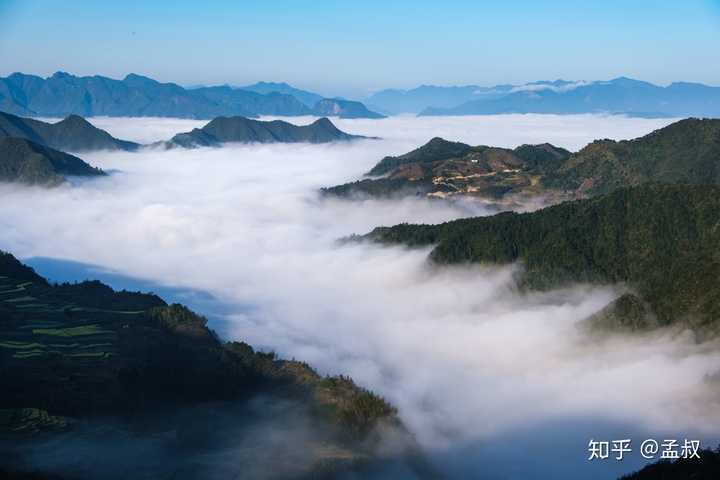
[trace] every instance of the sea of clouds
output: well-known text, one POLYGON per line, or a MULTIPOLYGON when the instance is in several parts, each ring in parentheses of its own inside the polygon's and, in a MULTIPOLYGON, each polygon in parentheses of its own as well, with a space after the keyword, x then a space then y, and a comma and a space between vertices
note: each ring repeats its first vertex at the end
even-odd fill
MULTIPOLYGON (((604 478, 640 465, 640 461, 596 467, 585 462, 588 439, 603 436, 656 435, 695 436, 714 441, 720 428, 717 388, 707 378, 718 371, 720 348, 695 344, 690 336, 669 332, 633 337, 590 337, 577 326, 615 297, 623 286, 582 286, 540 294, 520 294, 512 286, 514 266, 432 268, 426 261, 428 250, 338 243, 338 238, 401 222, 433 223, 494 212, 486 204, 469 202, 450 204, 419 199, 347 201, 320 199, 317 189, 357 178, 385 155, 405 153, 436 136, 469 143, 512 147, 525 143, 549 142, 575 151, 596 138, 626 139, 643 135, 673 120, 602 116, 509 115, 476 117, 394 117, 382 120, 336 120, 339 129, 383 139, 331 144, 232 145, 214 149, 85 153, 81 158, 113 174, 94 181, 77 181, 53 190, 0 185, 0 248, 21 257, 53 257, 98 265, 116 272, 168 285, 206 291, 232 308, 212 325, 224 336, 306 361, 323 373, 347 375, 398 405, 402 419, 445 472, 460 479, 483 472, 506 478, 571 474, 587 467, 586 478, 604 478)), ((204 124, 197 120, 94 118, 90 121, 120 138, 149 143, 204 124)), ((285 119, 303 125, 313 118, 285 119)))

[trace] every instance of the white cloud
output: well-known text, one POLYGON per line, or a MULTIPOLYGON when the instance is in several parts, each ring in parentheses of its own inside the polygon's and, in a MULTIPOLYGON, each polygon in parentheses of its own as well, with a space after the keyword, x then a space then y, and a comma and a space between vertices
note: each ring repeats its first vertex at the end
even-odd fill
MULTIPOLYGON (((144 117, 140 119, 131 117, 111 117, 99 116, 86 119, 97 127, 106 130, 110 130, 112 135, 118 138, 143 144, 148 144, 169 139, 177 133, 190 131, 194 128, 199 128, 208 123, 208 120, 201 120, 174 118, 166 118, 144 117)), ((59 118, 39 117, 38 119, 47 122, 54 123, 63 119, 59 118)))
MULTIPOLYGON (((574 151, 599 138, 627 139, 643 135, 675 121, 671 119, 644 119, 621 116, 608 116, 591 114, 571 115, 506 114, 508 115, 421 117, 405 115, 395 116, 380 120, 360 119, 331 119, 337 126, 347 132, 380 137, 386 140, 380 150, 379 156, 403 154, 437 136, 474 145, 481 144, 512 148, 525 143, 535 144, 548 142, 574 151)), ((313 117, 284 118, 284 120, 299 124, 306 124, 312 121, 313 117)), ((369 164, 374 162, 381 157, 373 157, 369 164)))
MULTIPOLYGON (((577 288, 540 295, 521 295, 511 289, 511 267, 430 269, 425 261, 428 251, 335 243, 338 237, 400 222, 439 222, 462 216, 489 212, 483 205, 456 205, 418 200, 346 202, 318 200, 315 189, 356 178, 385 155, 405 152, 437 135, 466 142, 510 146, 547 141, 576 150, 595 137, 628 138, 642 135, 669 122, 621 117, 512 115, 495 117, 421 118, 400 117, 381 120, 338 120, 338 126, 351 133, 382 136, 385 140, 329 145, 254 145, 209 149, 86 154, 82 157, 99 167, 120 171, 108 178, 50 190, 0 186, 5 205, 0 210, 0 247, 21 256, 52 256, 97 264, 167 284, 206 290, 239 307, 222 330, 283 355, 303 359, 324 372, 348 374, 397 404, 405 421, 426 446, 442 449, 490 439, 521 427, 573 416, 609 419, 659 431, 718 432, 720 416, 704 376, 717 370, 719 351, 693 345, 688 339, 660 335, 646 338, 589 340, 575 329, 579 321, 608 302, 616 293, 613 288, 577 288)), ((137 140, 171 136, 178 121, 146 119, 92 119, 114 134, 137 140)))
POLYGON ((511 92, 527 91, 530 92, 549 90, 559 93, 563 93, 585 86, 592 84, 594 82, 581 81, 577 81, 559 85, 555 85, 551 83, 535 83, 516 86, 511 89, 511 92))

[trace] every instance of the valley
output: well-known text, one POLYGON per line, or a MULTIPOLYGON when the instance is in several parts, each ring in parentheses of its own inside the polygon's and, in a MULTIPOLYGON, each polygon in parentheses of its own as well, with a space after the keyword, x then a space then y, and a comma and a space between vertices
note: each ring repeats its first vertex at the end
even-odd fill
MULTIPOLYGON (((82 154, 89 163, 112 173, 101 185, 91 182, 40 190, 0 185, 8 204, 0 213, 0 222, 14 227, 5 234, 3 248, 22 258, 37 256, 88 263, 120 275, 141 277, 173 292, 173 301, 182 301, 188 290, 206 292, 222 304, 194 303, 212 313, 208 327, 222 333, 223 340, 248 343, 256 353, 276 352, 277 357, 304 361, 321 376, 350 376, 354 384, 377 393, 389 403, 434 467, 452 475, 462 451, 476 459, 468 470, 502 472, 512 460, 513 444, 526 444, 542 452, 542 435, 528 425, 541 424, 565 437, 564 478, 584 465, 585 432, 627 432, 635 437, 688 434, 712 445, 717 419, 709 401, 716 387, 705 382, 719 360, 709 320, 697 323, 673 320, 687 300, 711 313, 714 291, 692 286, 678 290, 670 280, 712 278, 712 252, 700 250, 695 261, 684 243, 694 241, 693 231, 713 239, 709 217, 715 196, 698 190, 691 195, 647 186, 628 197, 637 210, 624 220, 621 195, 613 203, 601 194, 587 204, 567 203, 537 212, 528 225, 514 214, 493 215, 509 206, 471 196, 450 202, 415 196, 371 197, 353 202, 317 194, 320 187, 370 171, 387 153, 407 151, 426 135, 427 118, 403 122, 403 135, 379 135, 381 126, 354 119, 338 121, 338 128, 381 140, 325 143, 224 144, 213 148, 93 151, 82 154), (638 238, 654 238, 653 229, 672 221, 689 236, 672 237, 677 243, 658 243, 648 258, 626 254, 638 238), (397 227, 373 233, 380 242, 336 243, 341 237, 372 231, 377 225, 420 224, 432 225, 468 217, 443 231, 432 227, 397 227), (649 308, 655 318, 616 316, 588 330, 587 323, 611 305, 649 308), (699 211, 698 216, 643 217, 643 213, 670 208, 699 211), (651 279, 648 273, 656 261, 667 267, 651 279), (611 399, 617 414, 607 412, 608 389, 618 392, 611 399), (32 211, 54 211, 39 222, 32 211), (672 386, 664 380, 668 375, 685 380, 672 386), (672 419, 662 413, 667 404, 674 406, 672 419), (687 324, 700 336, 681 334, 687 324), (570 387, 587 392, 581 397, 572 396, 570 387), (414 238, 410 250, 400 244, 414 238), (471 235, 485 231, 480 242, 471 235)), ((477 168, 492 169, 512 180, 518 159, 535 157, 509 147, 472 150, 491 132, 501 145, 535 143, 528 131, 554 144, 537 150, 561 158, 597 137, 639 138, 662 126, 647 120, 568 117, 561 131, 553 124, 558 118, 538 116, 532 129, 508 140, 504 122, 529 119, 479 119, 472 129, 459 122, 448 137, 461 139, 460 151, 474 152, 477 168)), ((123 358, 99 314, 80 311, 69 324, 32 328, 56 330, 96 325, 97 331, 71 330, 60 342, 13 336, 4 340, 39 359, 62 353, 87 353, 108 354, 109 365, 123 358)), ((22 411, 11 416, 31 429, 83 417, 24 402, 22 411)), ((149 131, 158 132, 151 142, 168 138, 176 123, 163 120, 145 121, 121 136, 137 143, 149 131)), ((645 465, 640 457, 623 466, 612 463, 587 469, 587 478, 617 478, 645 465)), ((9 305, 44 315, 42 288, 36 292, 8 292, 9 305)), ((273 428, 270 402, 259 408, 252 401, 227 407, 259 420, 258 429, 273 428)), ((486 180, 481 171, 465 170, 450 161, 445 179, 452 183, 486 180)), ((345 459, 365 452, 331 440, 336 447, 318 450, 345 459)), ((283 419, 299 415, 295 408, 277 407, 286 436, 298 431, 283 419)), ((201 432, 196 434, 230 455, 237 445, 225 440, 219 443, 201 432)), ((159 430, 185 424, 182 410, 174 424, 162 419, 159 430)), ((517 210, 537 210, 538 204, 518 202, 517 210)), ((257 459, 275 448, 261 441, 257 459)), ((228 423, 222 438, 240 438, 228 423)), ((113 437, 119 443, 126 433, 121 423, 113 437)), ((198 412, 204 423, 217 425, 208 413, 198 412)), ((90 269, 71 280, 94 279, 90 269)), ((559 468, 549 460, 540 469, 559 468)), ((135 307, 116 311, 139 312, 135 307)))

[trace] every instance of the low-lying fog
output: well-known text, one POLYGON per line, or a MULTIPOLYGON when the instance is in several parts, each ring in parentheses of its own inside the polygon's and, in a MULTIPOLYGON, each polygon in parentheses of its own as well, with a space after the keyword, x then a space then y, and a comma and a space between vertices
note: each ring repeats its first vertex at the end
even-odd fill
MULTIPOLYGON (((539 295, 518 295, 511 287, 512 266, 494 269, 467 267, 430 271, 425 262, 428 251, 361 245, 337 245, 339 237, 401 222, 439 222, 463 216, 490 214, 484 205, 468 203, 454 205, 420 200, 344 202, 319 200, 316 189, 356 178, 385 155, 403 153, 436 136, 472 143, 513 147, 523 143, 549 142, 574 150, 597 138, 634 138, 667 124, 672 120, 597 116, 508 115, 502 116, 444 118, 399 117, 382 120, 338 120, 338 127, 351 133, 380 136, 383 140, 327 145, 241 145, 210 149, 83 154, 82 159, 114 173, 109 178, 51 189, 0 186, 0 247, 22 257, 53 257, 89 263, 170 286, 207 291, 229 306, 213 326, 225 336, 308 362, 323 373, 346 374, 397 404, 404 421, 447 473, 456 478, 570 478, 580 470, 585 478, 609 478, 640 466, 639 443, 646 438, 696 437, 717 442, 720 429, 720 412, 707 377, 719 370, 720 349, 694 345, 687 336, 659 334, 642 338, 587 338, 577 331, 577 323, 609 302, 621 287, 591 288, 585 286, 539 295), (587 463, 587 440, 633 438, 635 451, 625 462, 587 463)), ((146 142, 163 139, 206 122, 186 120, 96 118, 91 121, 121 138, 146 142)), ((288 119, 301 125, 311 118, 288 119)))

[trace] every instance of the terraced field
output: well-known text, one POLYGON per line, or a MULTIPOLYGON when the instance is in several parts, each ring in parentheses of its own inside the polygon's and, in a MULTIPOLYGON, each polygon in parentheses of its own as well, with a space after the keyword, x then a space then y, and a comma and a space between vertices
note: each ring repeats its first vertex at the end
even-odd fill
MULTIPOLYGON (((160 434, 168 441, 168 451, 175 452, 176 433, 189 442, 191 455, 187 451, 158 466, 151 460, 138 469, 155 468, 164 474, 179 465, 200 461, 218 442, 228 449, 244 439, 243 427, 256 398, 262 398, 257 416, 272 419, 275 406, 281 404, 291 418, 303 417, 318 425, 309 442, 324 447, 312 451, 298 443, 295 453, 305 460, 299 469, 306 473, 326 469, 354 469, 376 457, 374 446, 382 443, 369 437, 388 431, 407 442, 407 454, 416 464, 416 444, 406 434, 392 406, 344 377, 323 378, 302 362, 279 360, 274 354, 257 352, 243 342, 222 343, 206 325, 206 320, 180 304, 169 305, 153 294, 117 291, 95 280, 74 284, 52 285, 9 254, 0 252, 0 478, 4 467, 22 471, 26 466, 25 446, 37 446, 46 439, 99 435, 108 428, 124 439, 127 431, 149 440, 160 434)), ((110 478, 104 464, 91 460, 80 469, 74 463, 52 473, 68 472, 69 478, 110 478)), ((259 445, 252 456, 268 453, 259 445)), ((116 478, 134 478, 121 472, 116 478)))
POLYGON ((108 359, 117 353, 118 336, 116 332, 134 318, 142 315, 145 310, 115 310, 108 308, 90 308, 78 305, 67 295, 58 295, 58 291, 40 282, 17 282, 3 275, 0 279, 0 301, 10 317, 0 324, 0 356, 5 364, 13 364, 15 360, 24 360, 35 358, 43 360, 64 358, 86 359, 91 362, 108 359))
POLYGON ((108 407, 105 397, 112 391, 116 394, 122 390, 118 385, 118 373, 134 361, 123 346, 138 327, 147 326, 149 309, 166 306, 164 302, 155 296, 124 292, 116 293, 98 282, 86 282, 78 284, 51 285, 31 271, 21 271, 19 276, 0 275, 0 376, 6 384, 15 386, 6 390, 0 405, 0 416, 5 419, 7 431, 33 431, 39 428, 65 427, 65 422, 48 421, 53 418, 46 410, 60 411, 64 414, 77 414, 88 406, 101 409, 108 407), (43 412, 30 415, 26 412, 43 412))

